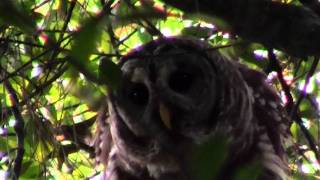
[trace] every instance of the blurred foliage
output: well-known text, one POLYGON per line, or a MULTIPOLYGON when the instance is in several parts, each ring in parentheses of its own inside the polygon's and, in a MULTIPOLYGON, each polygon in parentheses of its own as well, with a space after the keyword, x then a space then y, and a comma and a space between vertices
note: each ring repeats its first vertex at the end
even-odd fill
MULTIPOLYGON (((17 156, 18 137, 19 133, 15 128, 22 121, 24 122, 23 133, 24 150, 20 179, 83 179, 97 176, 102 168, 92 168, 95 166, 92 147, 92 137, 88 136, 95 128, 93 124, 95 116, 101 102, 107 91, 107 87, 116 88, 120 75, 120 71, 116 64, 119 58, 133 48, 161 36, 185 35, 207 40, 215 47, 226 46, 219 51, 231 58, 242 62, 253 68, 266 72, 270 81, 278 91, 286 104, 287 100, 275 72, 270 71, 270 66, 267 49, 260 44, 245 41, 240 38, 222 30, 204 19, 184 14, 180 11, 168 7, 157 0, 108 0, 0 0, 0 99, 1 103, 0 116, 0 179, 13 176, 14 161, 17 156), (22 118, 15 116, 14 107, 20 114, 22 118), (17 103, 12 100, 12 95, 17 96, 17 103)), ((312 57, 301 59, 293 57, 280 51, 273 50, 283 68, 282 72, 286 82, 290 87, 295 101, 303 94, 305 95, 298 108, 304 124, 314 138, 315 143, 319 144, 319 134, 320 73, 318 69, 307 79, 313 61, 312 57)), ((294 123, 291 128, 295 143, 288 147, 290 167, 296 179, 316 179, 319 175, 319 164, 307 141, 298 125, 294 123)), ((260 170, 253 166, 239 170, 239 177, 251 177, 255 175, 249 172, 260 170)), ((222 145, 220 156, 210 157, 202 157, 205 152, 199 154, 200 159, 213 159, 218 162, 222 161, 224 157, 224 150, 222 145)), ((212 151, 212 145, 208 145, 208 151, 212 151)), ((298 5, 297 1, 289 1, 298 5)), ((209 176, 204 173, 203 177, 209 176)))

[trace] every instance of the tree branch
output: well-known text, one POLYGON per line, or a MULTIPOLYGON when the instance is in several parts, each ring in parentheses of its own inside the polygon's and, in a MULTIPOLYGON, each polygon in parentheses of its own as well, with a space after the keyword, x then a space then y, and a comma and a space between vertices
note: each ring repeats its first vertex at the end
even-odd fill
POLYGON ((222 19, 229 23, 232 32, 250 41, 261 43, 267 47, 271 47, 286 51, 288 53, 295 56, 320 55, 320 17, 315 12, 308 8, 301 6, 292 5, 266 0, 186 0, 182 1, 176 0, 161 0, 164 2, 188 13, 199 13, 213 17, 217 17, 222 19))
POLYGON ((91 134, 90 128, 92 127, 96 120, 96 116, 82 122, 71 125, 63 125, 56 128, 55 129, 55 134, 58 135, 63 135, 65 141, 66 140, 70 140, 74 142, 76 144, 83 143, 81 144, 86 144, 86 138, 88 138, 92 135, 91 134))
POLYGON ((11 108, 14 116, 16 120, 16 122, 14 126, 14 129, 16 133, 17 139, 17 153, 16 157, 14 161, 13 174, 14 172, 12 179, 19 179, 24 153, 24 121, 21 115, 21 113, 18 106, 19 104, 19 100, 17 95, 15 91, 7 79, 4 82, 5 89, 6 88, 10 96, 10 99, 12 106, 11 108))

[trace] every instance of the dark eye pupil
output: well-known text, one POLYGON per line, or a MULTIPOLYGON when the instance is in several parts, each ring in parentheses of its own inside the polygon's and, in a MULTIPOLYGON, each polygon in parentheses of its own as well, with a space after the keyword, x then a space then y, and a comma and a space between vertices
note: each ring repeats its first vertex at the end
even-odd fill
POLYGON ((146 105, 148 101, 148 96, 149 96, 147 87, 143 84, 137 83, 136 85, 135 83, 129 91, 128 96, 129 98, 134 104, 139 105, 146 105))
POLYGON ((181 71, 177 71, 172 74, 169 79, 169 85, 171 89, 179 93, 185 93, 190 89, 193 82, 194 76, 194 75, 188 72, 181 71))

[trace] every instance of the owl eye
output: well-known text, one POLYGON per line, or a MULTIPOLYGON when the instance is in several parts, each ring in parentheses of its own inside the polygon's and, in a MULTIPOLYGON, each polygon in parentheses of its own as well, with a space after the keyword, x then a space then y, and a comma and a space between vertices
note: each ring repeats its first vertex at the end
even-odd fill
POLYGON ((193 74, 189 72, 181 71, 177 71, 172 74, 171 75, 168 82, 171 89, 179 93, 185 93, 190 89, 194 79, 194 74, 193 74))
POLYGON ((133 84, 133 85, 129 90, 128 97, 134 104, 142 106, 142 105, 146 105, 148 101, 148 98, 149 96, 147 87, 144 84, 140 83, 135 83, 137 84, 133 84))

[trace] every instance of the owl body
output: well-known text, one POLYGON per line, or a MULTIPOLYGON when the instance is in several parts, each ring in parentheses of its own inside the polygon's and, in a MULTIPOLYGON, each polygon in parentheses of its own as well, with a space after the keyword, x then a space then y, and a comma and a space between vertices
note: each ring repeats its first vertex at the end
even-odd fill
POLYGON ((264 74, 249 68, 235 61, 228 60, 206 43, 202 41, 184 37, 173 37, 160 39, 139 47, 121 59, 119 64, 123 73, 120 89, 108 92, 107 107, 102 108, 98 120, 98 129, 96 145, 97 160, 106 166, 105 179, 112 180, 142 179, 159 180, 190 180, 202 178, 201 173, 202 169, 208 169, 207 179, 219 179, 224 180, 233 179, 242 168, 253 165, 259 167, 258 179, 277 179, 282 180, 287 179, 287 170, 286 157, 283 146, 284 141, 288 136, 289 122, 278 97, 274 90, 268 85, 264 74), (205 163, 201 160, 202 154, 207 154, 208 159, 204 158, 205 163), (214 173, 210 172, 211 163, 214 173), (221 154, 213 155, 219 150, 221 154))

